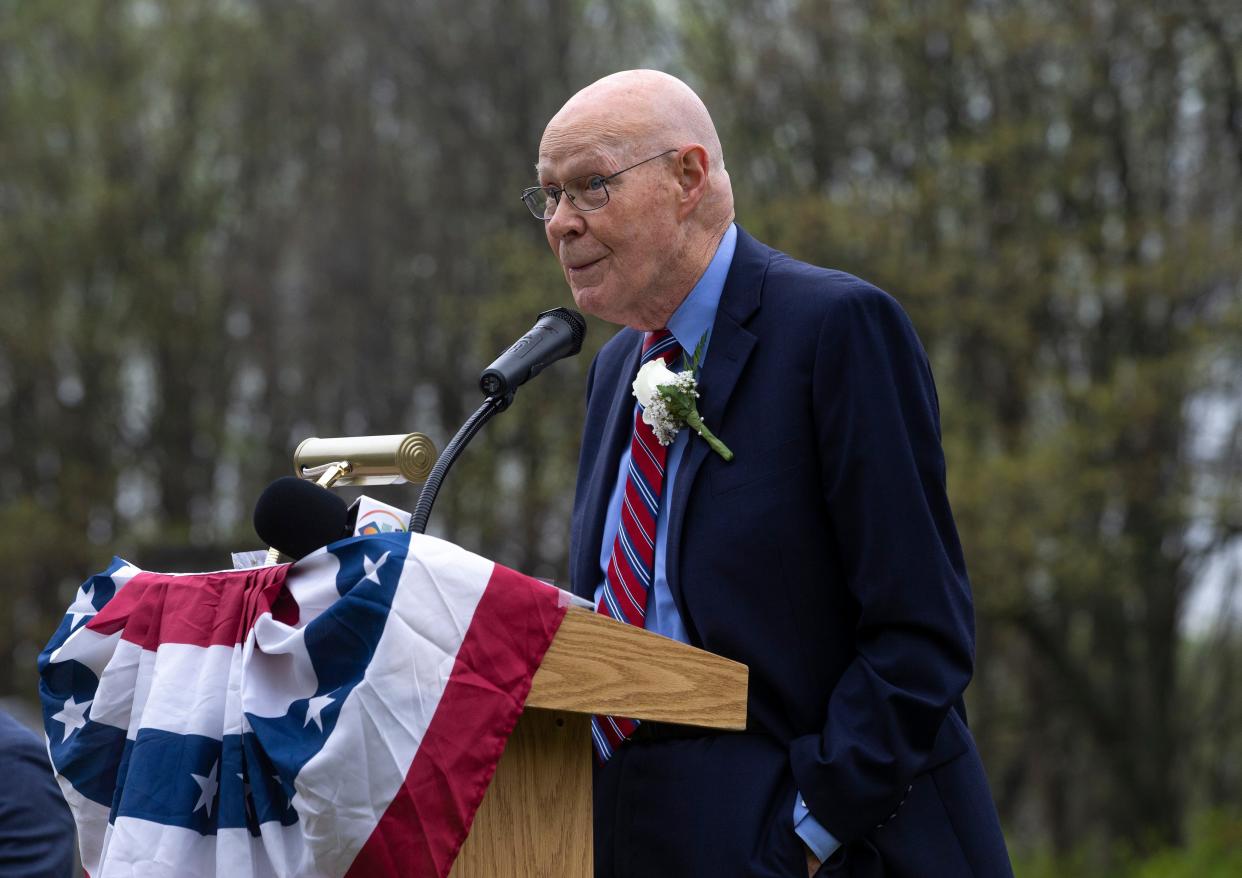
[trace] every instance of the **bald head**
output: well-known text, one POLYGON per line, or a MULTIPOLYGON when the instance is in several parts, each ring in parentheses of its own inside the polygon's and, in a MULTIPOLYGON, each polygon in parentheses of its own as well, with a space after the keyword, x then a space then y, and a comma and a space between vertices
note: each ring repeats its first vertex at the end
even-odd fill
POLYGON ((589 85, 570 98, 548 124, 541 145, 540 153, 577 148, 583 135, 597 140, 597 145, 626 144, 632 151, 641 152, 689 143, 703 144, 713 164, 723 169, 723 156, 720 141, 708 111, 697 95, 682 80, 655 70, 632 70, 612 74, 589 85))
POLYGON ((541 141, 537 169, 544 200, 534 210, 543 218, 548 242, 560 262, 577 304, 586 312, 615 323, 645 330, 661 328, 703 275, 733 218, 733 199, 720 141, 707 109, 695 93, 679 79, 657 71, 635 69, 607 76, 576 93, 549 122, 541 141))
POLYGON ((541 143, 537 170, 542 180, 547 163, 569 157, 587 146, 626 165, 663 150, 696 144, 705 148, 712 177, 703 206, 704 218, 712 227, 733 219, 733 199, 720 140, 705 104, 689 86, 675 77, 656 70, 630 70, 611 74, 585 87, 568 100, 547 125, 541 143))

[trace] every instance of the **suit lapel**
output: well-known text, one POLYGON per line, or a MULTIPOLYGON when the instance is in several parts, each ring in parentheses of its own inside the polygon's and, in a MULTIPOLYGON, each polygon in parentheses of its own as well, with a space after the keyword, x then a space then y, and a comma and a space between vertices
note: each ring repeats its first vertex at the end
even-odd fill
MULTIPOLYGON (((630 394, 632 377, 636 372, 641 351, 642 334, 633 332, 634 340, 626 345, 631 349, 615 358, 620 362, 620 372, 610 371, 596 376, 593 393, 610 395, 603 408, 605 414, 598 453, 590 465, 592 469, 582 516, 583 532, 574 561, 572 581, 576 592, 591 601, 600 578, 599 557, 607 505, 616 480, 617 467, 624 447, 631 437, 634 400, 630 394)), ((595 425, 588 423, 587 430, 595 425)))
MULTIPOLYGON (((772 251, 749 236, 739 225, 737 245, 713 326, 708 355, 700 376, 699 410, 705 422, 714 428, 721 424, 731 396, 756 343, 756 338, 744 325, 759 307, 762 285, 772 251)), ((670 516, 667 547, 666 572, 670 588, 688 631, 695 631, 685 604, 680 574, 681 536, 684 512, 698 473, 710 449, 705 441, 692 434, 679 468, 668 511, 670 516)), ((740 465, 736 459, 727 465, 740 465)), ((721 440, 728 444, 728 438, 722 435, 721 440)))

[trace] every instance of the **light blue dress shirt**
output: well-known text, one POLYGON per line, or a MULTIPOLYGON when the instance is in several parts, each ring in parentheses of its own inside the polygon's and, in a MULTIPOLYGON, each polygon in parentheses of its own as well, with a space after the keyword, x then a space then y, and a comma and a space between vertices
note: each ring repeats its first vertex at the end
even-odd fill
MULTIPOLYGON (((737 227, 731 224, 703 275, 669 320, 667 327, 689 357, 704 336, 708 335, 703 352, 703 362, 707 359, 710 337, 725 282, 736 249, 737 227)), ((669 516, 662 514, 657 517, 653 581, 648 597, 644 628, 682 642, 688 642, 689 638, 670 590, 665 565, 669 516)), ((600 579, 595 591, 595 604, 599 604, 620 518, 630 454, 628 443, 621 454, 605 520, 600 556, 600 579)), ((795 797, 793 819, 795 831, 820 860, 825 859, 840 845, 836 839, 810 815, 799 792, 795 797)), ((675 484, 680 463, 692 431, 683 428, 668 449, 660 508, 662 513, 675 484)), ((675 372, 680 367, 678 362, 669 365, 675 372)))

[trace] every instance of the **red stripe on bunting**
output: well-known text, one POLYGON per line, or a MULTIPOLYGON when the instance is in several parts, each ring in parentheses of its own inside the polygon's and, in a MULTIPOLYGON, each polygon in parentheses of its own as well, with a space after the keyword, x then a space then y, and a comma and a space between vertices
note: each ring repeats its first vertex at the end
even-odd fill
POLYGON ((556 590, 497 564, 467 630, 449 680, 403 784, 348 871, 346 876, 409 875, 418 878, 442 878, 447 875, 460 849, 529 692, 531 681, 565 614, 556 590))
POLYGON ((296 625, 298 614, 296 603, 283 587, 290 564, 284 564, 251 569, 202 574, 173 575, 144 572, 137 573, 84 627, 105 635, 122 632, 122 639, 154 651, 162 643, 174 643, 207 647, 217 645, 232 646, 243 642, 259 616, 271 609, 276 620, 296 625))

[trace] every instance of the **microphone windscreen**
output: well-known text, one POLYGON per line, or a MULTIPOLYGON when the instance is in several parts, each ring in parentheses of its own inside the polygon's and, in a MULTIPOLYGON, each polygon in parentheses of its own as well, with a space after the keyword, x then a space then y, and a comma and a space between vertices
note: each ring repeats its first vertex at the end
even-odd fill
POLYGON ((256 533, 263 543, 296 560, 328 544, 346 536, 348 511, 345 501, 330 491, 311 482, 290 476, 281 478, 271 483, 259 497, 254 510, 254 525, 256 533))
POLYGON ((559 307, 546 312, 540 316, 552 315, 564 321, 570 326, 574 341, 573 348, 569 355, 575 355, 580 352, 587 328, 585 319, 579 312, 563 307, 559 307))

